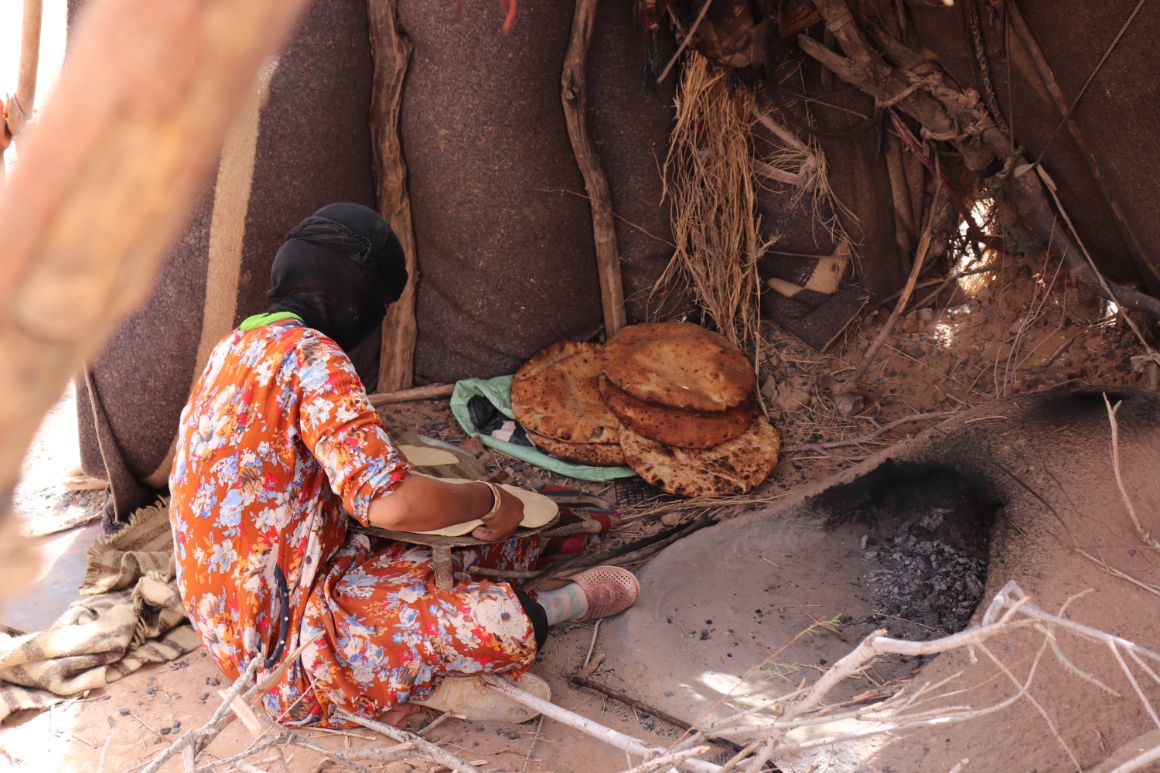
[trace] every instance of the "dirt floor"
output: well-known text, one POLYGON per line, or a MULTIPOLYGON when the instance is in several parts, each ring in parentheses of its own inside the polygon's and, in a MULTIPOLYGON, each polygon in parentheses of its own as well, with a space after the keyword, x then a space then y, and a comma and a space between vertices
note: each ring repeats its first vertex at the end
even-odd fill
MULTIPOLYGON (((768 507, 809 483, 822 480, 958 412, 995 398, 1028 393, 1067 383, 1149 386, 1149 372, 1134 369, 1132 357, 1144 351, 1131 332, 1098 301, 1054 271, 1002 256, 988 270, 951 285, 902 318, 863 380, 864 406, 845 417, 832 397, 831 384, 848 377, 887 316, 888 307, 850 328, 828 353, 819 354, 768 326, 760 354, 762 394, 784 443, 782 458, 769 483, 749 498, 684 507, 655 501, 623 507, 630 516, 616 533, 590 541, 589 550, 607 548, 688 521, 709 508, 720 520, 768 507)), ((173 663, 146 668, 108 687, 45 711, 10 718, 0 730, 0 765, 25 770, 134 770, 152 758, 178 735, 203 724, 219 704, 217 691, 227 686, 203 653, 194 652, 173 663)), ((640 761, 550 720, 512 727, 447 719, 425 730, 425 737, 487 770, 616 771, 640 761)), ((670 725, 568 682, 569 676, 603 652, 598 628, 589 622, 555 630, 533 671, 551 682, 554 702, 647 742, 665 746, 679 735, 670 725)), ((94 517, 101 502, 99 493, 68 491, 62 482, 75 463, 75 426, 70 427, 68 395, 30 453, 25 483, 18 495, 30 531, 43 535, 94 517)), ((384 413, 390 426, 461 445, 467 440, 440 401, 388 406, 384 413)), ((480 458, 527 486, 553 482, 575 485, 611 499, 641 492, 562 479, 485 451, 480 458)), ((208 748, 202 762, 226 758, 245 749, 254 740, 240 723, 234 723, 208 748)), ((339 751, 374 742, 374 734, 307 731, 304 735, 321 747, 339 751)), ((630 678, 665 681, 669 668, 642 651, 630 678)), ((592 678, 634 696, 643 693, 618 673, 614 662, 596 668, 592 678)), ((294 772, 326 769, 319 753, 295 747, 286 767, 294 772)), ((812 569, 784 559, 777 561, 778 581, 789 585, 804 580, 812 569)), ((423 770, 408 764, 363 762, 364 769, 423 770)), ((273 764, 260 754, 250 762, 265 770, 273 764)), ((938 284, 917 291, 920 300, 938 284)), ((175 760, 165 770, 180 770, 175 760)))

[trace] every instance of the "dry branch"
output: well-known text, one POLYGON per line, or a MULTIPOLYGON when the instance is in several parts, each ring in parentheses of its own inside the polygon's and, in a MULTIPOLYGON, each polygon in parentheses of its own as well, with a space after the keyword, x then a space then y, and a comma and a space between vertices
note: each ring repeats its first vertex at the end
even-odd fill
MULTIPOLYGON (((668 754, 670 750, 650 746, 634 738, 556 705, 517 687, 506 679, 493 675, 483 675, 483 680, 491 688, 513 700, 527 706, 556 721, 578 730, 588 735, 632 754, 650 759, 668 754)), ((693 770, 714 773, 720 770, 718 766, 693 757, 683 758, 683 764, 693 770)))
POLYGON ((370 119, 379 211, 388 221, 403 247, 409 279, 401 297, 391 305, 383 322, 377 388, 384 391, 407 389, 413 384, 413 363, 417 334, 415 307, 419 272, 405 157, 401 147, 400 120, 404 84, 412 48, 410 40, 397 26, 397 0, 368 0, 368 19, 374 66, 370 119))
POLYGON ((8 513, 23 454, 45 412, 62 392, 69 377, 97 350, 119 322, 148 296, 166 247, 179 232, 217 157, 225 131, 248 95, 261 64, 284 42, 306 0, 195 0, 143 4, 134 0, 108 0, 93 4, 77 24, 72 47, 52 99, 26 136, 20 161, 0 195, 0 232, 6 237, 0 269, 0 390, 6 397, 0 412, 0 519, 8 513))
POLYGON ((862 377, 878 352, 890 335, 898 318, 909 302, 919 275, 924 265, 932 240, 935 215, 938 210, 939 189, 935 187, 935 196, 930 208, 929 217, 919 243, 909 276, 895 307, 868 349, 863 355, 853 373, 848 380, 834 389, 835 395, 851 394, 857 390, 862 377))
POLYGON ((570 38, 561 78, 561 99, 571 147, 585 186, 590 207, 606 337, 611 337, 627 323, 617 241, 610 188, 588 126, 586 65, 599 0, 576 0, 570 38))
POLYGON ((1117 413, 1122 403, 1118 402, 1113 406, 1105 393, 1103 396, 1108 416, 1111 434, 1111 454, 1114 477, 1123 502, 1138 536, 1143 543, 1154 550, 1160 551, 1160 544, 1141 523, 1132 500, 1125 486, 1122 475, 1120 461, 1117 413))
POLYGON ((336 717, 375 731, 401 743, 409 743, 414 745, 415 749, 432 760, 453 770, 463 773, 481 773, 478 768, 425 739, 419 736, 395 727, 344 712, 338 710, 336 717))

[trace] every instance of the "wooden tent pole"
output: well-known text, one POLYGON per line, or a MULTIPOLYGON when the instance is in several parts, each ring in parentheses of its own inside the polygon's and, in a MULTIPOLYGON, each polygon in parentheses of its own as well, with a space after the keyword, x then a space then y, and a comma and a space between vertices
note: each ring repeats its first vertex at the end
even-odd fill
POLYGON ((19 70, 16 94, 9 98, 0 111, 0 184, 5 180, 4 152, 13 139, 24 129, 33 112, 38 68, 42 20, 42 0, 24 0, 19 70))
POLYGON ((15 112, 10 102, 9 119, 9 129, 13 136, 18 135, 33 114, 37 82, 43 11, 42 0, 24 0, 18 84, 15 99, 15 112))
POLYGON ((570 39, 561 79, 561 98, 570 141, 577 165, 583 178, 590 206, 606 337, 611 337, 627 323, 610 188, 588 127, 587 110, 586 64, 599 0, 576 0, 570 39))
POLYGON ((178 235, 217 158, 226 129, 253 88, 256 73, 288 36, 307 0, 185 0, 144 4, 134 0, 106 0, 92 5, 78 23, 73 44, 53 96, 25 136, 20 160, 0 194, 0 427, 0 522, 8 516, 24 453, 47 409, 60 397, 70 376, 95 354, 116 325, 147 298, 168 245, 178 235))
POLYGON ((415 305, 419 271, 410 199, 407 184, 407 169, 402 147, 399 127, 404 84, 412 48, 410 40, 398 26, 397 0, 368 0, 368 16, 374 71, 370 117, 379 211, 388 221, 404 248, 409 279, 403 294, 389 309, 382 326, 380 360, 377 388, 380 392, 408 389, 413 384, 413 365, 417 334, 415 305))

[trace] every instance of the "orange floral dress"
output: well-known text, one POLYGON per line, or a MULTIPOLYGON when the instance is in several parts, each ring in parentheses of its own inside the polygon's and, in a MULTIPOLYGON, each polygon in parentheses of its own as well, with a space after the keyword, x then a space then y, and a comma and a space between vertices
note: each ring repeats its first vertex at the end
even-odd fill
POLYGON ((427 698, 438 676, 522 670, 534 661, 536 646, 531 622, 509 584, 471 580, 465 570, 473 563, 509 568, 529 568, 539 556, 535 541, 513 541, 484 550, 458 553, 456 588, 437 590, 428 549, 368 538, 347 528, 350 515, 365 525, 370 502, 394 491, 411 467, 393 445, 347 355, 332 340, 292 318, 235 331, 214 349, 181 417, 171 488, 170 519, 174 536, 178 582, 189 616, 205 647, 229 678, 237 678, 253 658, 262 658, 258 677, 275 669, 303 643, 318 635, 285 670, 263 700, 272 718, 286 725, 346 725, 331 715, 335 708, 369 718, 407 700, 427 698))

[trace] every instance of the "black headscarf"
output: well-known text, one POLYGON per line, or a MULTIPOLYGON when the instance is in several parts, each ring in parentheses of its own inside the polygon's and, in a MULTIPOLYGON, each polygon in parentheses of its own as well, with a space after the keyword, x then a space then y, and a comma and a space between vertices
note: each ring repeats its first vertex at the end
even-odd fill
POLYGON ((358 204, 338 203, 324 206, 290 232, 276 254, 271 272, 271 288, 267 294, 272 303, 270 311, 288 311, 298 314, 306 324, 329 336, 348 352, 374 331, 381 323, 388 305, 400 297, 408 279, 402 247, 386 222, 376 211, 358 204))

